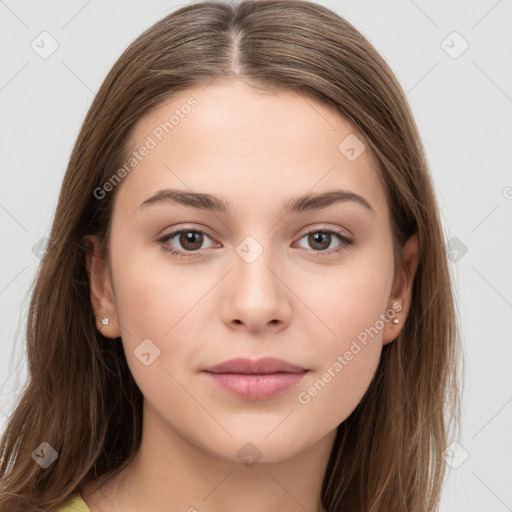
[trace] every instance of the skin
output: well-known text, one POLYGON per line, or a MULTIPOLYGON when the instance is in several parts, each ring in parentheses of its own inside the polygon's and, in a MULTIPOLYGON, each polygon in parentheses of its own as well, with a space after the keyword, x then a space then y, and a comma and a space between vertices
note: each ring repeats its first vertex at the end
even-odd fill
MULTIPOLYGON (((91 511, 206 511, 320 511, 320 489, 337 428, 359 404, 377 369, 382 346, 397 338, 409 310, 412 283, 417 265, 417 238, 412 236, 403 249, 411 277, 395 284, 389 206, 370 145, 352 162, 337 148, 349 133, 364 137, 333 108, 293 91, 280 92, 258 89, 239 79, 186 90, 139 121, 131 139, 133 149, 140 148, 153 129, 193 96, 199 103, 118 185, 112 219, 110 266, 97 249, 87 255, 92 300, 98 326, 105 315, 111 322, 100 330, 107 338, 121 336, 129 367, 144 397, 143 436, 140 450, 128 468, 110 479, 107 474, 84 486, 82 494, 91 511), (298 385, 278 396, 262 400, 246 400, 224 392, 212 384, 201 369, 241 355, 254 359, 265 356, 279 357, 311 370, 298 385), (306 404, 298 402, 298 393, 311 387, 351 345, 360 333, 374 324, 395 303, 402 303, 398 325, 390 321, 306 404), (167 202, 136 211, 140 204, 162 188, 212 193, 232 202, 235 216, 209 212, 167 202), (292 196, 322 192, 339 187, 363 196, 372 205, 373 213, 352 200, 311 212, 281 215, 281 204, 292 196), (356 241, 342 252, 324 256, 320 244, 306 235, 323 231, 335 228, 356 241), (207 230, 202 243, 180 243, 179 235, 162 243, 157 239, 179 228, 207 230), (137 346, 149 337, 161 353, 148 367, 133 354, 137 346), (248 235, 264 249, 256 260, 248 264, 235 250, 248 235), (236 454, 248 441, 257 447, 262 457, 248 468, 236 454), (165 242, 177 250, 199 250, 201 257, 181 259, 163 250, 165 242)), ((344 244, 333 235, 324 251, 344 244)))

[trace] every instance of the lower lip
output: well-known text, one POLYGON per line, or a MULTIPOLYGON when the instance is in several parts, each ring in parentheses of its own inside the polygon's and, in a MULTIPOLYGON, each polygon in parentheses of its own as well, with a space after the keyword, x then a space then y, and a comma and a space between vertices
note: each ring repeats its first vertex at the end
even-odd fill
POLYGON ((307 371, 303 372, 293 373, 253 374, 244 374, 216 373, 206 372, 207 374, 219 388, 234 395, 247 399, 254 400, 259 400, 273 397, 278 395, 295 385, 306 375, 307 371))

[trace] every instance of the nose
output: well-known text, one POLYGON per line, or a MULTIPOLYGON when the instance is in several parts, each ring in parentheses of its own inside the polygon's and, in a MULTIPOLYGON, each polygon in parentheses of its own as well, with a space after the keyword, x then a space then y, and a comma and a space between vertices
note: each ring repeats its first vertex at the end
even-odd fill
POLYGON ((223 283, 221 303, 221 312, 223 321, 233 329, 246 330, 253 334, 261 334, 268 331, 278 332, 283 329, 289 324, 292 310, 289 295, 293 295, 286 283, 287 278, 285 272, 279 270, 279 265, 272 259, 270 251, 264 250, 255 260, 245 259, 236 254, 233 259, 234 266, 223 283))

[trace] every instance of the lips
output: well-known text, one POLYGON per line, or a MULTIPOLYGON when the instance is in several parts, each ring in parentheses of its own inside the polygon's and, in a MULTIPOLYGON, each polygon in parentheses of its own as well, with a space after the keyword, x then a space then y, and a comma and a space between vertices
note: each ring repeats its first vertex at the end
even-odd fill
POLYGON ((297 385, 310 370, 290 363, 281 359, 266 357, 255 361, 244 358, 233 359, 203 370, 212 382, 220 389, 233 395, 250 400, 258 400, 270 398, 283 393, 290 388, 297 385))
POLYGON ((204 370, 211 373, 226 373, 249 374, 262 374, 285 373, 298 373, 307 371, 307 369, 290 363, 281 359, 269 357, 264 357, 255 361, 245 358, 238 358, 229 360, 204 370))

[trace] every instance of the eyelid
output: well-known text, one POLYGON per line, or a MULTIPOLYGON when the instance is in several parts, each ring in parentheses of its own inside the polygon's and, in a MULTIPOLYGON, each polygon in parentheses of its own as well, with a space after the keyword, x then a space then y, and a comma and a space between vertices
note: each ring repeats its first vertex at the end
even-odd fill
MULTIPOLYGON (((306 234, 308 234, 312 231, 317 230, 329 230, 336 231, 348 238, 354 238, 354 236, 350 230, 337 226, 331 225, 324 223, 315 223, 315 224, 308 226, 304 228, 298 233, 302 234, 296 236, 302 237, 306 234)), ((161 235, 166 237, 172 234, 176 234, 178 232, 187 230, 194 231, 202 232, 209 236, 213 240, 215 240, 215 236, 205 227, 191 224, 185 224, 185 225, 174 228, 166 235, 161 235)))
POLYGON ((300 231, 303 234, 297 235, 301 237, 312 232, 319 231, 334 231, 348 238, 354 238, 352 233, 348 229, 340 227, 341 226, 332 225, 325 223, 316 223, 309 226, 300 231))
MULTIPOLYGON (((180 225, 177 227, 173 227, 167 234, 163 234, 158 237, 160 238, 164 237, 166 238, 171 235, 175 236, 178 232, 187 231, 200 232, 205 234, 215 241, 215 236, 206 228, 202 226, 186 224, 182 226, 180 225)), ((163 232, 167 231, 167 227, 163 232)))

